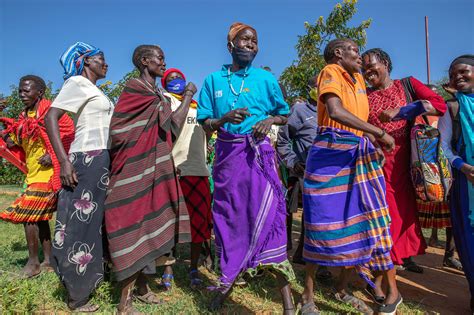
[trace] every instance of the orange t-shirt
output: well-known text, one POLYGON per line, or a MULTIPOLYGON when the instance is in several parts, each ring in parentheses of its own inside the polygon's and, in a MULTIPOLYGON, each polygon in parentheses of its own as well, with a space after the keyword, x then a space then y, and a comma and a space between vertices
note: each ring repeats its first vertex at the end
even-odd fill
POLYGON ((325 105, 322 100, 322 96, 328 93, 332 93, 336 95, 341 99, 343 107, 348 111, 362 120, 367 122, 369 111, 369 107, 365 83, 362 75, 358 73, 354 74, 355 82, 347 71, 342 67, 336 64, 329 64, 323 68, 318 77, 318 90, 319 94, 318 105, 318 125, 332 127, 352 132, 358 136, 362 136, 363 132, 356 129, 350 128, 335 121, 330 118, 325 105))

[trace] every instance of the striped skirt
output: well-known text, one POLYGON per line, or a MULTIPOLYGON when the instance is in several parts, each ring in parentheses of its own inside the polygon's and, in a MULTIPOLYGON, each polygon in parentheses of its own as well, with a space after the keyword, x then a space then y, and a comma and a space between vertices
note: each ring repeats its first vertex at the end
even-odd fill
POLYGON ((304 203, 305 240, 303 256, 307 262, 329 266, 355 266, 362 278, 372 285, 371 270, 387 270, 394 267, 390 257, 390 251, 392 244, 389 228, 390 221, 387 204, 385 198, 385 182, 382 170, 378 162, 378 156, 373 146, 366 138, 357 136, 352 133, 334 128, 320 127, 316 138, 309 152, 305 174, 303 199, 304 203))
POLYGON ((441 229, 451 227, 450 211, 449 202, 443 202, 439 203, 425 202, 417 199, 418 219, 419 217, 420 226, 423 228, 434 228, 441 229))
POLYGON ((53 214, 56 210, 57 196, 50 183, 34 183, 29 185, 19 198, 16 199, 12 205, 2 212, 0 214, 0 219, 14 223, 32 223, 42 221, 47 221, 51 219, 53 214))

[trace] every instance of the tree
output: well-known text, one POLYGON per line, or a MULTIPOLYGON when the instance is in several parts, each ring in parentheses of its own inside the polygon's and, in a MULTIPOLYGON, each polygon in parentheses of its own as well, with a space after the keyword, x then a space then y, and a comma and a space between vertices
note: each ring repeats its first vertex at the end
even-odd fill
POLYGON ((107 81, 99 86, 99 87, 109 98, 112 102, 116 103, 125 86, 126 82, 130 79, 139 77, 139 72, 136 68, 130 72, 127 73, 119 82, 114 85, 111 81, 107 81))
POLYGON ((345 0, 341 3, 338 2, 326 20, 321 15, 314 25, 306 21, 304 25, 306 30, 306 34, 298 36, 298 41, 295 47, 298 53, 298 59, 285 69, 280 77, 280 83, 286 88, 290 101, 299 96, 307 97, 307 83, 309 79, 320 71, 326 65, 323 56, 323 50, 329 41, 335 38, 349 38, 355 41, 359 47, 364 47, 366 43, 366 30, 370 25, 372 20, 370 19, 363 21, 357 26, 352 27, 346 26, 353 17, 357 11, 356 6, 358 0, 345 0))

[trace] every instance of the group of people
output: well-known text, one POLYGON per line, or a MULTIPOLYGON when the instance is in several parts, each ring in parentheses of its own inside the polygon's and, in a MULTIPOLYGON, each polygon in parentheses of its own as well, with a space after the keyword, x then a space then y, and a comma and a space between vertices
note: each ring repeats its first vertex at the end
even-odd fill
POLYGON ((394 314, 403 298, 397 287, 395 264, 419 272, 421 268, 410 258, 424 253, 426 246, 419 223, 416 197, 410 178, 410 129, 417 116, 438 116, 443 149, 452 167, 455 179, 451 194, 449 226, 431 226, 438 228, 448 227, 456 245, 461 263, 451 255, 445 257, 445 265, 464 270, 471 292, 471 308, 474 312, 474 163, 473 159, 474 55, 464 55, 455 59, 449 67, 450 88, 456 98, 447 106, 443 98, 414 78, 395 80, 390 77, 392 63, 387 53, 380 49, 370 49, 360 55, 358 45, 348 38, 330 41, 324 51, 326 66, 308 82, 308 95, 290 108, 277 81, 269 71, 251 66, 258 51, 258 38, 255 28, 242 23, 234 23, 228 32, 227 47, 233 61, 205 78, 197 101, 193 99, 197 89, 178 68, 166 69, 164 50, 155 45, 140 45, 133 52, 132 61, 140 75, 127 82, 115 105, 96 85, 98 80, 105 78, 108 68, 103 51, 80 41, 67 49, 60 58, 65 81, 53 102, 43 98, 47 86, 40 77, 30 75, 20 78, 19 95, 26 108, 18 119, 0 118, 4 125, 1 155, 26 172, 26 190, 9 208, 0 213, 3 220, 24 224, 30 259, 22 271, 23 277, 30 278, 49 268, 56 272, 68 293, 68 307, 74 311, 93 312, 99 308, 90 302, 90 296, 104 278, 106 261, 112 263, 112 271, 120 289, 119 313, 134 313, 133 299, 152 304, 165 303, 149 289, 149 276, 156 274, 156 266, 165 266, 162 282, 164 289, 171 289, 176 245, 191 242, 189 278, 192 288, 201 288, 203 283, 198 270, 199 254, 215 255, 220 277, 209 309, 218 310, 244 273, 254 277, 266 269, 275 275, 282 296, 284 315, 297 313, 290 286, 295 277, 288 255, 291 239, 292 214, 298 206, 298 193, 303 195, 303 232, 292 261, 307 264, 300 310, 301 314, 319 314, 314 298, 315 275, 332 276, 325 266, 339 267, 340 272, 335 287, 335 298, 367 314, 374 311, 349 291, 349 274, 354 269, 367 283, 367 291, 378 305, 378 314, 394 314), (207 164, 209 143, 213 143, 212 178, 207 164), (275 145, 267 136, 275 125, 280 127, 275 145), (56 210, 56 223, 52 238, 48 223, 56 210), (285 188, 282 184, 281 165, 289 171, 285 188), (415 94, 410 98, 404 86, 408 82, 415 94), (43 246, 44 261, 39 263, 39 243, 43 246), (215 237, 215 252, 210 251, 211 232, 215 237), (157 78, 161 78, 162 89, 157 86, 157 78))

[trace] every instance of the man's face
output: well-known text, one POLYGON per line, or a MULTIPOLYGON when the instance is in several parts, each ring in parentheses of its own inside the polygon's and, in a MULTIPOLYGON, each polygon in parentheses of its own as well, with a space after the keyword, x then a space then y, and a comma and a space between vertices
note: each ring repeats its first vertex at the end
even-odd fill
POLYGON ((362 61, 361 57, 359 53, 359 49, 356 43, 352 41, 348 41, 343 47, 336 49, 336 55, 341 59, 341 64, 350 74, 359 73, 362 67, 362 61))

